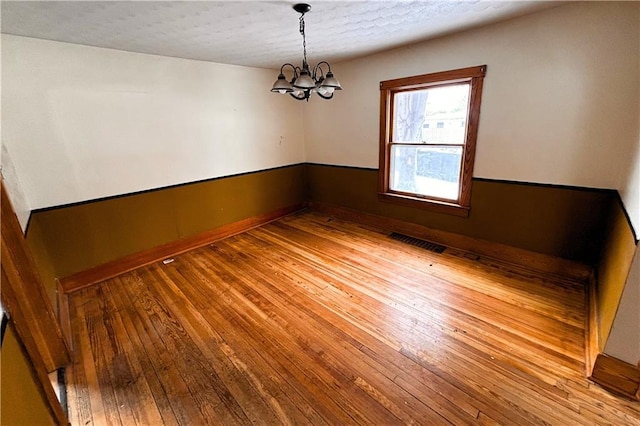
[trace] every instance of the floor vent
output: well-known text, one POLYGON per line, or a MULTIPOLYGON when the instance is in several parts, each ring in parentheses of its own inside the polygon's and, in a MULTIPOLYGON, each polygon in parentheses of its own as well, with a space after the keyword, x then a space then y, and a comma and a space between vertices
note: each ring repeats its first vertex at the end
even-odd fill
POLYGON ((446 247, 435 243, 423 240, 417 238, 394 232, 388 236, 393 239, 415 246, 437 253, 443 253, 446 247))

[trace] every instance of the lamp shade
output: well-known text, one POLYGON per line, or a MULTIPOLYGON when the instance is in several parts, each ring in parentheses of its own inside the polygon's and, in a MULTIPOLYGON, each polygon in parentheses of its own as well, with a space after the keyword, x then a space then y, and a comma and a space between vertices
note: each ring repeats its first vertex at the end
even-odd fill
POLYGON ((297 88, 306 89, 310 89, 314 88, 316 84, 315 84, 314 80, 310 77, 308 70, 304 69, 301 72, 300 76, 293 82, 293 86, 297 88))
POLYGON ((329 88, 333 88, 335 90, 342 90, 342 88, 338 80, 336 79, 331 71, 329 71, 326 77, 323 82, 322 81, 321 87, 329 88))
POLYGON ((289 93, 293 91, 293 89, 290 83, 286 80, 285 76, 281 73, 278 77, 271 90, 271 92, 275 92, 284 94, 285 93, 289 93))

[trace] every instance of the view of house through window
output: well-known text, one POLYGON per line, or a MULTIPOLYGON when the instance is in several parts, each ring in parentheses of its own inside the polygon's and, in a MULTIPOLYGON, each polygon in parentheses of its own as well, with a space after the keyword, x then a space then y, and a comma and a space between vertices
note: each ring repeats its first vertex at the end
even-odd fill
POLYGON ((391 159, 390 188, 393 190, 452 200, 458 199, 463 146, 465 142, 470 83, 461 84, 400 93, 395 96, 393 137, 391 159))
POLYGON ((381 82, 382 112, 380 163, 380 195, 390 201, 425 203, 433 202, 442 206, 465 209, 469 208, 471 182, 481 94, 482 80, 487 66, 482 66, 381 82))

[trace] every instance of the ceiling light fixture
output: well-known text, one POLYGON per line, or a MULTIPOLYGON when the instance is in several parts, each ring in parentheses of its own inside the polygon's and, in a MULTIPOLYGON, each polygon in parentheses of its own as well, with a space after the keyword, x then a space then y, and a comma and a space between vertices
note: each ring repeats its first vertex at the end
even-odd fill
POLYGON ((301 68, 288 63, 282 65, 278 77, 270 92, 284 94, 288 93, 297 100, 308 100, 312 92, 317 93, 322 99, 332 99, 335 90, 342 90, 342 87, 331 71, 330 63, 321 60, 313 69, 313 72, 311 72, 307 61, 305 27, 304 15, 312 9, 309 4, 301 3, 293 6, 294 10, 301 14, 299 21, 300 24, 299 29, 303 39, 303 62, 301 68), (293 71, 293 76, 289 82, 284 74, 284 70, 288 65, 293 71), (321 66, 326 65, 327 70, 326 74, 321 66))

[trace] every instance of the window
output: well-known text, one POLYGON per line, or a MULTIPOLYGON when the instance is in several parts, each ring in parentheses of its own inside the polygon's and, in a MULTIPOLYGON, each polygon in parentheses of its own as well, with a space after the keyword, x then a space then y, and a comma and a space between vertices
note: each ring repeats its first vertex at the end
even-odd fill
POLYGON ((486 65, 386 81, 380 82, 381 98, 379 197, 384 200, 464 216, 469 213, 473 166, 478 125, 483 78, 486 71, 486 65))

